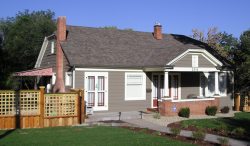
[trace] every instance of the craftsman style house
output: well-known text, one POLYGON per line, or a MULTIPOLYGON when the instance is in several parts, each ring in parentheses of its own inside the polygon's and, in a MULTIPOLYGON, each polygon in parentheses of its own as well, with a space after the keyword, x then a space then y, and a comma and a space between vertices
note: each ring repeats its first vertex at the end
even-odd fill
POLYGON ((233 89, 233 73, 230 68, 230 64, 213 49, 206 44, 183 35, 171 34, 162 34, 162 26, 157 23, 154 27, 153 33, 128 30, 123 30, 104 28, 96 28, 66 25, 66 17, 59 17, 58 21, 56 34, 45 37, 40 53, 35 66, 35 71, 51 70, 51 76, 42 78, 47 87, 48 92, 63 92, 73 88, 79 88, 84 89, 87 106, 93 107, 94 111, 135 111, 144 110, 148 108, 160 108, 163 115, 174 115, 179 108, 188 106, 191 110, 191 114, 203 114, 205 106, 216 105, 220 107, 225 106, 231 107, 233 103, 232 99, 233 89))

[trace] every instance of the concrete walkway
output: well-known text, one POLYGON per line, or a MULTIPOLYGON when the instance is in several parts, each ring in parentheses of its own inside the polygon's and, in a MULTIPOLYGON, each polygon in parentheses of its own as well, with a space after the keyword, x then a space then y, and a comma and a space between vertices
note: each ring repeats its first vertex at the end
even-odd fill
MULTIPOLYGON (((143 119, 125 119, 122 121, 124 121, 130 124, 136 125, 138 127, 142 128, 146 128, 157 131, 162 132, 171 133, 169 128, 168 127, 157 124, 147 121, 143 119)), ((250 142, 243 141, 230 138, 226 137, 227 139, 229 140, 229 144, 233 146, 250 146, 250 142)), ((220 138, 225 138, 225 137, 216 135, 210 134, 206 134, 205 139, 205 141, 213 142, 215 143, 219 143, 217 139, 220 138)), ((180 135, 183 136, 188 137, 192 137, 192 131, 182 130, 181 131, 180 135)))

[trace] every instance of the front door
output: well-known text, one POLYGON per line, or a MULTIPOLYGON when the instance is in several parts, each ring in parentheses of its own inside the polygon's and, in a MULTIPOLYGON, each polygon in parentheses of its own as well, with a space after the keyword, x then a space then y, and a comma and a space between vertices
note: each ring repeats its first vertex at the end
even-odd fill
POLYGON ((181 94, 180 81, 180 74, 176 73, 172 73, 174 74, 170 74, 169 79, 170 83, 169 81, 170 85, 170 94, 169 92, 170 97, 174 100, 179 100, 181 98, 181 94))
POLYGON ((153 74, 152 78, 153 80, 153 102, 152 100, 153 104, 152 103, 153 107, 153 108, 157 108, 158 106, 158 99, 161 99, 164 95, 164 75, 162 74, 153 74))
POLYGON ((108 110, 108 73, 106 72, 85 72, 85 99, 87 103, 87 106, 93 107, 94 112, 95 111, 108 110))

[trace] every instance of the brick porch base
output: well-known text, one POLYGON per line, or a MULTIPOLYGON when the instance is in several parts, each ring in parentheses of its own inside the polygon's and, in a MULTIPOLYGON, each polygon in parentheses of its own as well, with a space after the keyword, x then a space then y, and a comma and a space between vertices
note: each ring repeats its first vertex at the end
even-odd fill
POLYGON ((159 103, 159 111, 162 116, 177 116, 180 109, 184 107, 189 107, 190 109, 190 115, 203 115, 205 114, 205 110, 207 106, 219 106, 219 99, 217 98, 215 98, 215 100, 197 101, 189 101, 173 102, 170 100, 165 100, 159 103))

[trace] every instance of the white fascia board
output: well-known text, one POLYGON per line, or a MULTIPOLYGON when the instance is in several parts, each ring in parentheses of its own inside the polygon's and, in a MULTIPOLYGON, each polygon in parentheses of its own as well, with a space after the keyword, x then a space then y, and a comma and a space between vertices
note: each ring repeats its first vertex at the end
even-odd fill
POLYGON ((213 62, 213 64, 217 65, 217 64, 221 66, 223 65, 219 60, 214 57, 214 56, 204 49, 188 49, 188 50, 178 56, 168 63, 165 65, 171 65, 179 60, 185 56, 190 53, 200 53, 205 54, 202 56, 207 56, 206 59, 210 58, 208 59, 210 60, 208 61, 213 62))
POLYGON ((101 68, 103 69, 99 68, 75 68, 75 71, 121 71, 125 72, 123 71, 130 72, 143 72, 143 70, 133 69, 109 69, 101 68))
POLYGON ((45 37, 43 43, 38 57, 34 68, 39 68, 40 66, 44 55, 48 44, 48 41, 47 37, 45 37))
POLYGON ((194 68, 190 67, 175 67, 172 69, 166 69, 163 71, 174 72, 174 71, 181 72, 216 72, 221 71, 215 68, 216 67, 212 68, 207 68, 201 67, 195 68, 195 71, 194 68))
POLYGON ((164 70, 163 66, 162 68, 158 67, 160 68, 144 68, 143 70, 146 72, 159 71, 164 71, 164 70))

